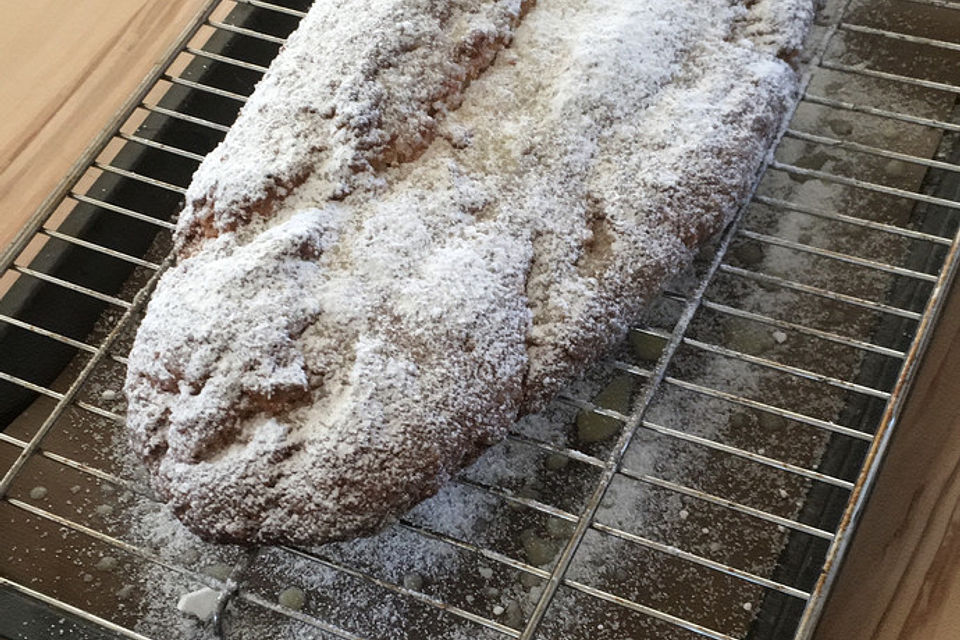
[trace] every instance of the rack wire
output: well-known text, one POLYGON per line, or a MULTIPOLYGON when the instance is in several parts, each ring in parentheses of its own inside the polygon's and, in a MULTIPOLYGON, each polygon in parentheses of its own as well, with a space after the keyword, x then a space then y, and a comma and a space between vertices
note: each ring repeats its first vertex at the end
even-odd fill
POLYGON ((83 637, 161 638, 164 632, 142 625, 144 600, 158 597, 149 585, 126 584, 103 559, 116 557, 219 592, 215 631, 241 638, 261 619, 305 629, 315 637, 664 638, 810 638, 860 513, 954 274, 958 257, 960 44, 948 38, 960 25, 954 2, 850 0, 829 2, 813 34, 802 99, 752 199, 740 217, 656 303, 625 345, 541 414, 520 422, 497 451, 522 477, 493 474, 484 459, 452 482, 446 498, 465 505, 486 504, 486 526, 460 529, 428 510, 416 509, 388 532, 412 550, 430 544, 458 562, 402 575, 346 547, 165 549, 131 536, 124 518, 153 513, 149 486, 108 452, 107 441, 123 427, 123 400, 115 397, 131 335, 168 258, 173 220, 193 168, 224 134, 254 85, 310 3, 304 0, 216 0, 207 5, 0 258, 0 338, 27 355, 0 356, 0 385, 11 401, 0 437, 0 515, 11 534, 0 550, 8 560, 0 576, 0 600, 23 611, 24 629, 0 628, 30 638, 48 620, 83 637), (310 599, 302 610, 280 604, 278 590, 299 583, 310 599), (387 629, 364 613, 385 603, 396 613, 387 629), (39 359, 56 368, 55 376, 34 366, 39 359))

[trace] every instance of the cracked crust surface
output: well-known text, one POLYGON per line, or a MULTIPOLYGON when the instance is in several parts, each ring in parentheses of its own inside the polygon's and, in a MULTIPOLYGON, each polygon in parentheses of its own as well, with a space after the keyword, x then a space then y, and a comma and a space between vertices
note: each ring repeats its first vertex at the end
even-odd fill
POLYGON ((178 229, 179 261, 159 283, 130 356, 126 388, 131 439, 161 492, 187 526, 208 539, 241 542, 320 543, 374 532, 426 497, 499 438, 519 415, 535 410, 619 339, 663 281, 690 257, 700 242, 724 226, 746 194, 795 92, 797 77, 790 63, 813 16, 812 0, 636 0, 542 0, 535 6, 517 1, 343 0, 316 4, 273 65, 224 142, 197 170, 178 229))

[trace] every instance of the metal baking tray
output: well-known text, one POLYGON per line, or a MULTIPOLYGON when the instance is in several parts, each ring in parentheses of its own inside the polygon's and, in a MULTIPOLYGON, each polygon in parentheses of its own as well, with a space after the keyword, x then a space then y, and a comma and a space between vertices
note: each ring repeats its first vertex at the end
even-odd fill
POLYGON ((621 347, 540 414, 520 420, 508 437, 432 499, 375 538, 314 548, 243 548, 205 544, 184 532, 156 500, 124 445, 120 391, 127 349, 153 285, 167 263, 172 223, 196 163, 219 142, 254 84, 309 5, 309 0, 216 0, 206 7, 0 258, 0 519, 0 636, 28 639, 61 635, 78 638, 531 638, 810 639, 958 264, 960 15, 955 3, 896 0, 832 0, 822 10, 806 51, 803 98, 742 214, 667 289, 621 347), (179 596, 205 586, 218 592, 215 620, 200 624, 175 609, 179 596))

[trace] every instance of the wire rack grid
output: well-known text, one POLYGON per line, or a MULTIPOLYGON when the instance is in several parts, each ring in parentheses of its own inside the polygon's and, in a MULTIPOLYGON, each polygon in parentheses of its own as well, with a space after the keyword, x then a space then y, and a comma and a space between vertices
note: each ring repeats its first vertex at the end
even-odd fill
POLYGON ((0 516, 11 522, 0 585, 13 603, 36 614, 40 605, 86 635, 103 631, 129 638, 163 637, 165 632, 139 625, 143 601, 157 595, 144 586, 137 605, 102 560, 120 556, 219 592, 215 633, 245 638, 245 624, 295 624, 318 637, 663 638, 810 638, 957 266, 959 44, 950 39, 960 21, 954 2, 866 0, 828 2, 811 37, 803 97, 743 215, 662 296, 620 350, 562 395, 544 414, 519 422, 496 454, 524 473, 498 476, 484 460, 453 481, 447 499, 487 506, 481 527, 455 527, 429 510, 412 512, 389 533, 412 549, 427 544, 459 559, 447 576, 384 567, 348 548, 205 549, 223 570, 206 571, 193 550, 176 557, 129 535, 111 516, 122 505, 88 497, 89 485, 144 505, 153 501, 144 480, 104 454, 103 435, 122 426, 122 403, 102 381, 122 379, 126 349, 153 286, 166 266, 173 220, 194 167, 218 140, 310 2, 301 1, 219 0, 208 4, 0 259, 0 338, 27 351, 27 356, 0 358, 0 383, 13 401, 0 440, 0 516), (366 619, 357 602, 375 609, 380 598, 403 616, 366 619), (275 596, 296 582, 311 599, 306 607, 275 596), (58 355, 63 366, 52 376, 31 365, 58 355), (348 602, 336 594, 347 582, 359 596, 348 602), (310 583, 307 573, 329 576, 324 587, 310 583), (91 321, 60 322, 66 312, 91 321), (100 574, 83 564, 93 556, 100 574))

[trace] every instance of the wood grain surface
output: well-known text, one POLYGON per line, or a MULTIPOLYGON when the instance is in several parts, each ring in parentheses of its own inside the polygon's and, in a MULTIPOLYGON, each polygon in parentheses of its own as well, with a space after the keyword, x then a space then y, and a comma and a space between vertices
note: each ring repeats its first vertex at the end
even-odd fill
MULTIPOLYGON (((960 638, 960 287, 955 286, 871 499, 816 636, 817 640, 955 640, 960 638)), ((4 247, 202 5, 206 0, 0 0, 3 19, 0 23, 0 247, 4 247)))
POLYGON ((947 306, 929 348, 862 519, 817 633, 816 640, 957 640, 960 636, 960 280, 954 284, 947 306))
POLYGON ((166 49, 207 0, 0 0, 0 123, 0 247, 6 247, 18 230, 66 173, 71 165, 155 64, 166 49))

